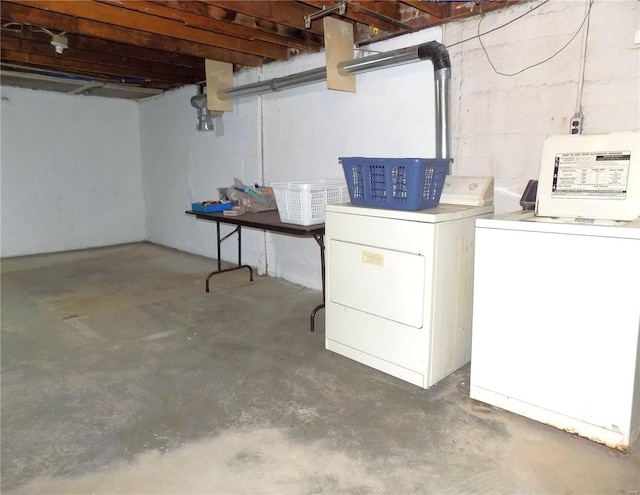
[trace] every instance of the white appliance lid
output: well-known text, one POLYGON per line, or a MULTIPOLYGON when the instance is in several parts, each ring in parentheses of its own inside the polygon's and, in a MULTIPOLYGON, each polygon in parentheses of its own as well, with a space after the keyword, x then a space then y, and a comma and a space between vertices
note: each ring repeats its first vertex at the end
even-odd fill
POLYGON ((494 180, 493 176, 481 177, 459 176, 455 175, 447 175, 443 188, 440 200, 440 204, 450 204, 476 206, 492 205, 494 198, 494 180))
POLYGON ((587 219, 563 218, 543 217, 537 216, 531 211, 518 211, 494 216, 489 219, 476 219, 476 229, 497 229, 501 230, 535 232, 541 233, 579 235, 605 237, 614 237, 634 239, 640 240, 640 219, 633 221, 622 221, 587 219))
POLYGON ((435 223, 466 218, 476 216, 493 214, 493 205, 481 206, 475 206, 444 204, 428 209, 416 211, 411 211, 383 209, 355 206, 350 203, 345 204, 326 204, 326 212, 333 212, 384 218, 414 221, 428 223, 435 223))

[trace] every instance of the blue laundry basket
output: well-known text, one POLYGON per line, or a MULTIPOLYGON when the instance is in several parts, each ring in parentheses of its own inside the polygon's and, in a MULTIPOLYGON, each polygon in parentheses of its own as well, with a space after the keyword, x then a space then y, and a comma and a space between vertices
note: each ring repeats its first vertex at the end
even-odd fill
POLYGON ((446 176, 449 171, 450 159, 394 158, 341 157, 340 161, 343 168, 351 201, 353 205, 386 209, 405 210, 413 211, 435 207, 439 204, 446 176))

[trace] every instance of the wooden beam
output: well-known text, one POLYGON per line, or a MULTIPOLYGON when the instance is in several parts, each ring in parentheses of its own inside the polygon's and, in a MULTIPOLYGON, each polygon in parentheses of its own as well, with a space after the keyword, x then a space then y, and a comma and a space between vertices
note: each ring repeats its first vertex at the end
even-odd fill
MULTIPOLYGON (((335 16, 335 18, 340 18, 374 27, 380 30, 391 32, 397 32, 401 30, 409 29, 401 23, 400 18, 399 9, 396 2, 381 2, 389 5, 393 10, 379 6, 379 2, 348 2, 345 16, 335 16), (393 15, 386 15, 390 13, 393 15)), ((323 6, 330 7, 339 2, 332 1, 314 0, 305 0, 304 3, 314 8, 313 12, 322 10, 323 6)))
POLYGON ((446 15, 446 8, 444 2, 430 2, 415 0, 403 0, 402 3, 407 5, 419 11, 435 17, 442 20, 446 15))
POLYGON ((168 64, 133 59, 105 53, 98 53, 77 48, 74 38, 69 39, 69 48, 64 50, 63 55, 56 55, 54 47, 49 43, 50 37, 44 33, 40 36, 19 36, 20 33, 4 32, 2 42, 2 47, 8 50, 25 52, 29 54, 53 57, 57 60, 61 59, 78 62, 95 63, 102 65, 109 66, 130 74, 138 74, 141 79, 149 78, 152 73, 154 79, 169 80, 187 84, 201 82, 205 76, 204 70, 184 67, 178 67, 168 64))
POLYGON ((361 0, 357 0, 350 3, 357 3, 371 11, 375 11, 379 14, 389 18, 399 21, 401 20, 399 2, 395 1, 379 1, 361 0))
POLYGON ((298 29, 280 24, 266 19, 260 19, 238 12, 232 10, 201 2, 189 0, 157 0, 156 3, 160 3, 171 7, 178 10, 182 10, 203 16, 239 25, 255 31, 259 31, 274 35, 288 40, 287 45, 305 51, 314 51, 322 49, 323 45, 323 41, 322 36, 305 29, 298 29))
POLYGON ((258 40, 286 47, 292 47, 304 51, 318 51, 322 45, 310 46, 309 42, 304 43, 296 39, 252 28, 195 12, 207 9, 215 10, 215 7, 205 5, 197 2, 182 3, 156 2, 143 1, 99 0, 108 4, 115 4, 123 8, 177 21, 185 25, 243 39, 249 41, 258 40))
POLYGON ((209 58, 246 66, 260 66, 271 60, 252 55, 168 37, 156 35, 150 33, 78 18, 71 16, 49 12, 39 9, 31 8, 28 4, 22 5, 5 0, 0 3, 1 18, 21 23, 44 27, 58 31, 64 31, 68 33, 81 33, 87 36, 158 50, 203 58, 209 58))
POLYGON ((84 76, 90 75, 90 76, 103 79, 110 79, 114 82, 128 83, 144 85, 145 80, 156 81, 163 81, 166 86, 173 86, 185 84, 184 82, 168 76, 120 67, 115 67, 107 65, 68 59, 61 56, 49 56, 16 51, 5 48, 3 42, 3 46, 0 50, 0 55, 4 61, 31 65, 43 69, 51 69, 59 71, 75 72, 80 73, 84 76))
POLYGON ((308 31, 319 35, 323 35, 322 23, 313 23, 310 29, 306 30, 304 20, 305 16, 318 10, 305 5, 301 2, 293 1, 260 1, 246 0, 224 1, 204 0, 208 5, 213 5, 260 19, 295 28, 308 31))
MULTIPOLYGON (((168 67, 185 68, 201 72, 204 78, 202 58, 136 46, 107 40, 67 33, 65 36, 69 39, 69 47, 98 54, 105 54, 133 61, 137 60, 164 65, 168 67)), ((13 37, 46 43, 50 43, 51 37, 43 32, 38 32, 29 26, 25 26, 20 32, 14 32, 10 30, 3 31, 2 37, 13 37)))
POLYGON ((63 1, 59 0, 13 0, 14 3, 89 20, 150 33, 247 53, 278 60, 287 60, 289 55, 287 49, 281 46, 263 42, 242 40, 237 38, 187 26, 179 22, 121 8, 114 4, 107 4, 90 0, 63 1))
POLYGON ((202 72, 202 58, 198 57, 137 46, 111 41, 89 37, 68 33, 70 47, 74 47, 82 50, 108 54, 133 60, 140 60, 155 63, 191 69, 196 69, 202 72))

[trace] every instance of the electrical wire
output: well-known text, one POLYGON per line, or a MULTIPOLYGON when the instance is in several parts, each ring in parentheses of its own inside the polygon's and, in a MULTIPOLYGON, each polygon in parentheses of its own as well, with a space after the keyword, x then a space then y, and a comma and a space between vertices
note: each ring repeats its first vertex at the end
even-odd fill
POLYGON ((40 69, 36 67, 18 64, 4 62, 0 62, 0 67, 7 67, 45 76, 78 81, 95 82, 105 84, 126 84, 137 85, 142 84, 147 80, 138 78, 114 78, 114 79, 85 76, 81 76, 62 72, 56 72, 48 70, 40 69))
MULTIPOLYGON (((477 37, 486 56, 492 68, 497 74, 505 76, 515 76, 527 70, 545 63, 552 59, 568 47, 581 31, 585 23, 589 18, 592 6, 595 0, 590 0, 588 9, 580 25, 574 34, 565 45, 550 56, 536 63, 530 65, 518 71, 511 73, 502 72, 496 69, 496 68, 492 61, 482 40, 482 36, 483 36, 495 30, 491 30, 481 34, 480 31, 480 27, 484 17, 483 15, 478 23, 478 33, 477 37)), ((529 13, 534 10, 532 9, 525 14, 529 13)), ((541 6, 549 0, 546 0, 541 6)))
POLYGON ((1 29, 4 30, 14 32, 22 32, 24 28, 23 24, 16 22, 11 21, 4 23, 1 25, 1 29))
MULTIPOLYGON (((505 27, 522 18, 531 13, 537 9, 548 3, 551 0, 544 0, 543 2, 533 7, 529 10, 509 21, 504 24, 490 30, 482 34, 483 35, 489 34, 505 27)), ((448 48, 473 40, 480 37, 482 35, 478 34, 469 38, 456 42, 446 46, 448 48)))
MULTIPOLYGON (((584 117, 582 111, 582 99, 583 89, 585 77, 586 57, 588 42, 590 22, 589 21, 589 10, 592 6, 590 4, 587 11, 587 18, 586 25, 584 31, 583 37, 582 50, 578 88, 576 103, 576 109, 575 116, 582 118, 584 117)), ((590 2, 593 3, 593 0, 590 2)))

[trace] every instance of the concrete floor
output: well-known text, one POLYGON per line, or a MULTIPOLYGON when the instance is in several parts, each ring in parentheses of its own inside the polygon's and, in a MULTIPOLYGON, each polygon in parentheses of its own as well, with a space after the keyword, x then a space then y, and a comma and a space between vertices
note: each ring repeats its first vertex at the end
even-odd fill
POLYGON ((640 448, 626 454, 468 399, 468 365, 426 391, 324 350, 324 314, 319 312, 315 334, 308 331, 309 312, 320 300, 319 293, 263 276, 249 284, 246 272, 230 272, 213 279, 213 293, 203 293, 204 275, 214 266, 211 260, 144 243, 100 249, 2 260, 2 492, 8 494, 239 494, 250 493, 297 494, 378 493, 409 494, 523 493, 532 494, 638 494, 640 489, 640 448))

